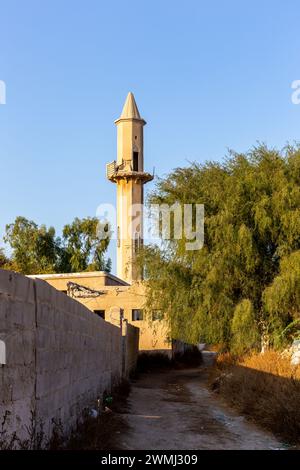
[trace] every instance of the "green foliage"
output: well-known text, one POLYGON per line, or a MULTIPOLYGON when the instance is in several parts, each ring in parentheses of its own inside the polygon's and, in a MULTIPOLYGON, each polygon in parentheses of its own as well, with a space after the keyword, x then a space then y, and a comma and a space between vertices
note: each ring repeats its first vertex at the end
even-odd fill
POLYGON ((5 269, 9 266, 10 262, 10 261, 5 254, 3 248, 0 248, 0 269, 5 269))
POLYGON ((66 272, 97 271, 109 271, 111 264, 110 260, 105 261, 104 254, 109 244, 109 237, 103 240, 99 239, 97 233, 99 221, 97 218, 85 218, 83 219, 75 218, 72 224, 66 225, 63 230, 63 250, 64 248, 62 271, 66 272))
POLYGON ((197 251, 187 251, 185 247, 186 239, 165 241, 159 246, 145 247, 139 258, 139 263, 144 265, 147 278, 147 304, 149 309, 154 307, 163 311, 168 319, 172 336, 192 342, 203 341, 223 344, 228 349, 232 343, 232 319, 238 305, 245 307, 243 301, 247 298, 253 307, 248 319, 261 329, 267 325, 271 341, 275 341, 275 329, 282 331, 297 314, 298 304, 293 303, 293 295, 298 300, 296 292, 297 261, 289 256, 295 256, 300 247, 300 148, 287 146, 282 152, 259 145, 246 154, 231 153, 222 163, 208 162, 202 165, 195 163, 186 168, 178 168, 165 178, 157 181, 156 188, 150 196, 149 203, 160 204, 205 204, 205 236, 204 247, 197 251), (284 294, 284 280, 281 281, 281 290, 276 301, 276 312, 270 309, 270 303, 280 281, 275 281, 286 259, 289 266, 285 278, 290 270, 295 274, 289 281, 289 294, 284 294), (278 282, 268 300, 263 300, 264 291, 274 282, 278 282))
POLYGON ((299 336, 300 308, 300 249, 283 257, 280 262, 280 269, 279 273, 274 279, 270 286, 266 288, 263 295, 264 307, 269 316, 270 329, 274 338, 275 346, 280 346, 286 342, 299 336))
MULTIPOLYGON (((55 231, 53 227, 47 229, 45 225, 38 226, 35 222, 28 220, 23 217, 17 217, 15 222, 6 226, 6 234, 4 238, 5 242, 9 244, 12 250, 12 255, 10 260, 5 258, 3 252, 0 251, 0 267, 17 271, 26 274, 58 273, 70 272, 110 270, 111 266, 111 259, 105 260, 104 255, 107 249, 109 242, 109 236, 104 240, 100 240, 97 235, 99 227, 97 218, 75 219, 72 224, 66 225, 63 230, 63 235, 62 239, 55 236, 55 231)), ((105 227, 107 231, 109 227, 105 227)))
POLYGON ((259 336, 257 327, 255 317, 253 306, 249 299, 244 299, 237 305, 234 311, 231 327, 232 340, 231 341, 231 350, 234 354, 241 355, 249 351, 255 347, 259 342, 259 336))
POLYGON ((54 272, 57 260, 58 241, 55 237, 55 231, 53 227, 47 228, 43 225, 39 227, 32 221, 30 221, 23 217, 17 217, 15 222, 6 226, 6 235, 4 238, 5 242, 9 243, 13 253, 11 261, 12 263, 12 268, 25 274, 44 273, 54 272))

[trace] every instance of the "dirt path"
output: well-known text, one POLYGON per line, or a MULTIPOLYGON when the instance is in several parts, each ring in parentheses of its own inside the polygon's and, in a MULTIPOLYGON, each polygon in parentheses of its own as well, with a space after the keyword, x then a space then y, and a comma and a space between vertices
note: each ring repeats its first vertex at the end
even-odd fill
POLYGON ((142 375, 132 387, 128 402, 130 412, 123 415, 129 428, 119 441, 122 449, 143 450, 233 449, 276 449, 283 448, 282 444, 269 434, 252 424, 224 405, 206 388, 203 369, 168 370, 163 372, 155 372, 142 375))

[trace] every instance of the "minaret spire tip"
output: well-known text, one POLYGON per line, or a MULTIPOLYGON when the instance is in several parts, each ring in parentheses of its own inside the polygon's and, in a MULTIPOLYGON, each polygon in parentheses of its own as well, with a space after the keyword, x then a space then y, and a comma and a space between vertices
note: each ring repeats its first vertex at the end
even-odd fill
POLYGON ((124 106, 120 117, 116 122, 123 119, 135 119, 143 121, 143 120, 140 115, 134 96, 132 92, 129 92, 126 98, 124 106))

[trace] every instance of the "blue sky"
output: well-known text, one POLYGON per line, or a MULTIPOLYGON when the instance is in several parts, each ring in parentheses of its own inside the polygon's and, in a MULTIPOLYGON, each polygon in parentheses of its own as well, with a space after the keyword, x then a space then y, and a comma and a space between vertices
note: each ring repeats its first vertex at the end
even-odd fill
MULTIPOLYGON (((3 236, 5 224, 13 221, 17 215, 23 215, 37 222, 55 226, 59 232, 64 224, 72 221, 74 217, 94 216, 98 204, 115 202, 115 186, 105 180, 105 164, 116 157, 116 131, 113 121, 119 116, 128 91, 134 93, 141 114, 148 123, 145 129, 145 150, 146 168, 161 176, 193 159, 202 162, 208 159, 220 160, 230 148, 244 152, 259 141, 281 148, 289 141, 300 140, 300 107, 291 102, 291 83, 300 78, 300 37, 299 33, 300 5, 298 0, 206 1, 152 1, 48 0, 0 1, 0 80, 4 80, 7 88, 7 105, 0 105, 1 210, 0 215, 0 237, 3 236)), ((114 246, 109 250, 114 260, 114 246)))

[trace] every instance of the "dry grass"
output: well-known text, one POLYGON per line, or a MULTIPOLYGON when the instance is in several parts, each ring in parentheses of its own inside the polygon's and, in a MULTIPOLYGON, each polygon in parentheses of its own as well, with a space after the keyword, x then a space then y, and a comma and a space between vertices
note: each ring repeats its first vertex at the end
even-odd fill
POLYGON ((254 354, 242 360, 236 360, 229 354, 223 354, 218 357, 216 365, 217 373, 214 377, 212 388, 224 396, 227 401, 242 413, 272 432, 292 443, 300 443, 300 367, 292 367, 288 358, 283 357, 275 351, 270 351, 263 354, 254 354))
POLYGON ((267 373, 274 374, 274 375, 291 379, 296 379, 300 380, 300 366, 291 366, 290 362, 290 358, 286 357, 275 351, 271 350, 262 354, 253 354, 242 361, 241 364, 247 367, 262 371, 267 373))
MULTIPOLYGON (((118 450, 120 445, 119 442, 123 433, 128 431, 126 424, 121 415, 114 412, 102 413, 98 418, 92 418, 88 416, 79 424, 76 430, 72 434, 68 442, 61 447, 63 450, 118 450)), ((56 447, 53 445, 52 449, 56 447)))
POLYGON ((104 396, 103 411, 95 418, 91 417, 88 412, 84 412, 78 421, 76 429, 72 432, 70 437, 66 440, 59 425, 56 427, 49 445, 50 450, 120 450, 120 442, 122 435, 128 431, 128 426, 122 414, 127 411, 127 398, 130 392, 130 383, 124 380, 118 387, 114 388, 112 395, 112 401, 106 408, 104 396))

